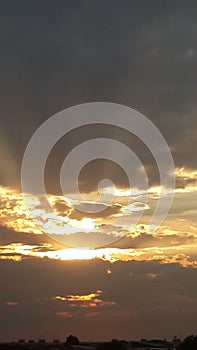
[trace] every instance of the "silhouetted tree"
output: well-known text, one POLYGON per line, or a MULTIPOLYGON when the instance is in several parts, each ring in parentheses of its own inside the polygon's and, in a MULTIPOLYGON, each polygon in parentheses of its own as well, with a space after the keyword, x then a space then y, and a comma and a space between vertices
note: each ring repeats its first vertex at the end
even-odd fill
POLYGON ((191 335, 189 336, 182 341, 179 345, 178 349, 181 350, 195 350, 197 349, 197 335, 195 336, 193 335, 191 335))
POLYGON ((79 345, 79 340, 76 336, 70 335, 69 335, 66 340, 66 344, 69 345, 79 345))
POLYGON ((98 344, 97 348, 95 349, 98 350, 126 350, 127 348, 127 342, 123 341, 120 341, 116 339, 114 339, 110 342, 104 343, 102 344, 98 344))

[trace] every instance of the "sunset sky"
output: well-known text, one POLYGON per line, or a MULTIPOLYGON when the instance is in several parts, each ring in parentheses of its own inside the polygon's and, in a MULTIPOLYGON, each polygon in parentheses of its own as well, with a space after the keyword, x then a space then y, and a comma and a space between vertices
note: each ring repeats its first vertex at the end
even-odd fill
POLYGON ((0 32, 1 54, 0 85, 1 93, 0 116, 0 252, 0 341, 11 341, 20 339, 64 339, 70 334, 74 334, 81 340, 98 340, 152 338, 171 338, 176 335, 182 338, 197 331, 197 120, 197 5, 195 0, 112 0, 19 1, 3 0, 0 4, 0 32), (21 164, 28 142, 40 125, 61 110, 76 105, 95 101, 116 103, 135 109, 151 120, 163 135, 172 154, 175 166, 176 185, 172 206, 165 220, 160 227, 151 227, 150 221, 162 190, 156 161, 144 142, 130 132, 114 126, 92 125, 76 128, 60 139, 52 149, 45 167, 45 186, 51 210, 46 207, 42 196, 38 197, 28 194, 31 210, 38 220, 37 225, 31 217, 24 201, 21 186, 21 164), (98 184, 103 179, 109 179, 115 184, 115 192, 110 184, 104 190, 106 195, 114 195, 113 201, 104 211, 89 213, 78 210, 64 197, 60 184, 60 170, 65 157, 77 146, 85 141, 101 137, 113 139, 126 145, 138 156, 147 174, 149 188, 144 192, 138 187, 131 191, 126 173, 120 166, 109 160, 98 159, 90 162, 82 169, 79 178, 79 187, 84 199, 81 203, 76 200, 77 206, 98 207, 98 184), (136 225, 132 225, 132 219, 143 211, 143 215, 136 225), (134 192, 134 201, 128 207, 128 201, 134 192), (148 196, 147 204, 143 202, 144 195, 148 196), (62 220, 56 221, 54 214, 62 220))

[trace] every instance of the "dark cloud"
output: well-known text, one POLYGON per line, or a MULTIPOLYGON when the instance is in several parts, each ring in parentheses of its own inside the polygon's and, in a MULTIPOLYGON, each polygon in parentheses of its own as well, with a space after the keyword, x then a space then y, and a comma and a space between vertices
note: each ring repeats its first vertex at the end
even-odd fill
POLYGON ((71 234, 60 235, 56 234, 51 234, 50 237, 59 242, 68 246, 79 247, 99 248, 104 247, 110 247, 124 249, 132 248, 133 249, 153 248, 172 247, 182 247, 188 245, 192 245, 197 243, 197 237, 194 235, 186 233, 156 234, 155 235, 144 233, 139 234, 136 238, 134 233, 129 233, 129 235, 127 230, 122 229, 120 234, 121 238, 117 238, 117 231, 115 227, 108 229, 103 232, 79 232, 71 234))
POLYGON ((132 233, 130 234, 125 234, 125 236, 118 239, 114 242, 108 245, 110 247, 123 248, 127 249, 128 248, 135 248, 133 249, 156 247, 160 248, 163 247, 170 247, 175 246, 173 247, 183 246, 188 244, 193 245, 191 244, 196 244, 197 239, 194 235, 186 233, 177 234, 175 233, 167 234, 162 234, 160 233, 152 235, 153 234, 148 234, 144 232, 140 234, 136 237, 132 237, 132 233))
MULTIPOLYGON (((196 134, 196 90, 196 38, 197 34, 196 21, 196 1, 190 0, 185 7, 185 1, 164 2, 160 1, 123 2, 119 1, 108 2, 100 1, 70 2, 61 2, 56 4, 53 0, 43 4, 32 2, 27 6, 26 1, 20 0, 21 6, 5 2, 1 2, 1 93, 2 99, 1 110, 2 150, 6 148, 12 167, 11 175, 7 165, 8 160, 4 161, 1 171, 1 183, 15 185, 19 184, 20 163, 29 138, 41 123, 56 112, 74 104, 93 101, 110 101, 128 105, 144 113, 158 126, 171 147, 177 166, 196 168, 196 160, 191 148, 195 146, 196 134)), ((136 147, 130 136, 128 143, 146 159, 143 163, 148 168, 151 164, 150 179, 153 183, 159 179, 152 170, 154 165, 142 146, 136 147)), ((89 131, 80 132, 74 140, 90 137, 89 131)), ((58 159, 57 152, 55 164, 51 167, 51 183, 58 159)), ((116 178, 119 183, 125 183, 124 179, 117 174, 116 178)), ((92 169, 93 176, 89 177, 90 186, 95 173, 92 169)))
POLYGON ((1 246, 8 245, 14 243, 20 243, 26 245, 38 246, 40 245, 44 250, 45 245, 49 245, 47 250, 53 249, 51 250, 65 248, 65 246, 63 246, 59 243, 56 242, 48 236, 44 234, 37 234, 20 232, 16 232, 3 226, 0 226, 0 244, 1 246))
POLYGON ((92 210, 94 207, 95 206, 98 211, 99 205, 97 204, 89 204, 91 205, 86 204, 85 206, 87 211, 80 211, 80 204, 78 204, 78 206, 79 210, 75 209, 73 209, 73 210, 69 216, 70 219, 75 219, 80 220, 87 216, 90 218, 98 218, 108 219, 113 218, 114 215, 122 213, 121 212, 122 206, 118 204, 116 204, 109 206, 105 209, 101 206, 102 211, 94 213, 89 213, 88 210, 92 210))
POLYGON ((110 232, 107 234, 108 233, 94 232, 87 232, 89 233, 83 232, 76 232, 78 233, 64 234, 50 234, 50 237, 56 241, 56 240, 61 243, 67 246, 85 248, 93 248, 101 246, 108 246, 112 241, 116 241, 118 237, 114 234, 110 232))
POLYGON ((179 189, 184 189, 188 187, 186 186, 190 186, 190 185, 194 187, 197 185, 197 176, 193 177, 195 178, 181 177, 177 177, 176 180, 176 187, 179 189))
MULTIPOLYGON (((58 215, 64 216, 68 216, 71 210, 71 206, 70 208, 69 206, 65 204, 65 201, 59 200, 58 202, 57 200, 54 206, 55 210, 56 210, 58 215)), ((42 206, 41 207, 42 209, 42 206)))
POLYGON ((85 202, 85 200, 82 202, 77 203, 75 207, 68 206, 65 202, 61 200, 57 200, 54 206, 54 207, 57 212, 57 214, 63 217, 67 217, 70 219, 82 220, 82 219, 87 217, 90 218, 100 219, 101 218, 105 219, 106 218, 108 219, 113 218, 114 215, 119 214, 121 213, 122 205, 118 204, 113 204, 108 206, 101 204, 97 204, 97 203, 93 201, 89 203, 90 202, 85 202), (92 210, 95 210, 95 213, 91 213, 92 210))
POLYGON ((130 339, 142 337, 162 337, 166 333, 170 339, 175 334, 182 337, 186 336, 185 321, 187 325, 187 332, 195 332, 197 304, 196 299, 196 269, 184 268, 176 264, 168 264, 164 265, 154 262, 137 262, 133 261, 126 263, 117 262, 112 265, 110 263, 96 260, 91 261, 71 262, 52 261, 48 259, 30 259, 18 263, 4 261, 0 261, 0 270, 1 276, 7 276, 1 282, 0 314, 1 324, 1 340, 24 338, 58 338, 65 339, 66 335, 72 330, 81 340, 90 339, 108 340, 114 337, 130 339), (102 291, 99 297, 105 304, 92 307, 82 307, 78 306, 72 307, 68 301, 62 302, 53 300, 55 296, 82 295, 94 293, 98 290, 102 291), (85 317, 92 312, 101 313, 95 317, 85 317), (9 301, 15 301, 19 305, 12 306, 5 304, 9 301), (110 275, 106 274, 107 269, 112 270, 110 275), (72 317, 65 317, 65 315, 72 315, 72 317))

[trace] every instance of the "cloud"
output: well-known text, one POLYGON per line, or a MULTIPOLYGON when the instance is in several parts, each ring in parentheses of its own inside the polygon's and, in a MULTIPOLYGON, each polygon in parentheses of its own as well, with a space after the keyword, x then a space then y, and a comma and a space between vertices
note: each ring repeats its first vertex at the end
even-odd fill
POLYGON ((69 217, 72 219, 76 219, 80 220, 87 216, 91 218, 94 218, 98 220, 101 218, 102 219, 110 219, 112 216, 112 218, 117 214, 121 213, 121 210, 122 206, 118 204, 115 204, 110 206, 105 209, 103 205, 100 209, 98 205, 99 204, 87 204, 82 202, 81 204, 80 203, 77 205, 79 209, 79 210, 75 209, 72 211, 69 217), (88 213, 88 210, 94 210, 94 209, 94 205, 96 207, 95 209, 98 210, 102 210, 102 211, 94 213, 88 213), (80 211, 80 204, 83 208, 84 212, 80 211), (86 204, 86 208, 84 208, 84 203, 85 204, 86 204))
MULTIPOLYGON (((23 0, 22 13, 13 4, 13 12, 3 17, 6 7, 2 5, 1 18, 2 64, 4 69, 1 81, 2 103, 1 107, 3 142, 2 149, 7 151, 0 182, 9 186, 20 182, 20 162, 28 141, 38 126, 50 116, 62 109, 77 104, 94 101, 108 101, 122 103, 140 111, 149 117, 159 128, 170 145, 177 167, 185 166, 192 169, 196 167, 195 156, 191 150, 191 145, 195 145, 196 135, 196 98, 195 94, 196 20, 194 15, 197 5, 193 3, 186 9, 176 1, 167 9, 165 4, 157 3, 152 5, 145 3, 133 4, 128 1, 123 5, 115 0, 113 12, 110 5, 103 2, 72 5, 64 4, 56 12, 56 6, 51 3, 47 14, 43 5, 27 7, 23 0), (51 13, 53 13, 54 27, 51 27, 51 13), (45 31, 42 31, 43 17, 45 22, 45 31), (24 19, 23 23, 19 24, 22 15, 24 19), (58 56, 52 53, 59 51, 58 56), (8 175, 7 166, 11 169, 8 175), (35 28, 35 18, 38 24, 35 28), (10 127, 15 123, 15 129, 10 127), (180 32, 184 33, 180 39, 180 32)), ((74 131, 68 135, 66 147, 62 147, 64 141, 60 141, 48 162, 48 186, 57 193, 60 186, 56 180, 63 156, 75 146, 89 137, 113 136, 136 150, 148 170, 149 179, 152 184, 159 184, 159 175, 151 155, 143 144, 132 135, 112 127, 110 131, 99 125, 94 132, 90 127, 74 131)), ((99 179, 104 177, 102 173, 105 167, 107 177, 109 173, 118 185, 126 186, 126 176, 114 165, 110 164, 106 167, 106 162, 91 170, 91 176, 80 179, 84 190, 95 189, 99 179)))
POLYGON ((12 260, 18 262, 28 258, 35 258, 39 259, 48 258, 52 260, 73 261, 79 261, 103 260, 112 263, 119 261, 125 262, 130 261, 158 261, 163 264, 170 263, 177 263, 185 267, 191 267, 196 268, 197 266, 196 245, 176 246, 140 248, 137 249, 129 248, 122 249, 118 248, 114 248, 90 249, 66 248, 68 249, 54 250, 48 251, 45 247, 29 246, 25 246, 21 244, 11 244, 11 245, 0 247, 0 260, 12 260))
POLYGON ((13 307, 11 306, 17 306, 18 304, 18 302, 14 301, 8 301, 7 300, 6 305, 13 307))
POLYGON ((61 245, 61 244, 51 239, 48 235, 42 234, 38 234, 23 232, 17 232, 12 230, 12 229, 2 226, 0 226, 0 244, 3 246, 13 244, 20 244, 28 246, 32 246, 43 247, 44 251, 46 247, 49 252, 51 250, 65 248, 65 245, 61 245))
POLYGON ((92 293, 85 295, 68 295, 67 297, 57 296, 52 299, 54 300, 69 301, 74 302, 72 301, 76 302, 81 301, 79 302, 89 301, 93 300, 101 294, 101 291, 97 291, 96 293, 92 293))
POLYGON ((180 215, 184 217, 187 216, 185 217, 190 216, 196 216, 197 214, 197 210, 187 210, 183 212, 180 214, 180 215))
POLYGON ((112 301, 105 301, 100 298, 100 297, 103 291, 99 290, 94 293, 87 294, 83 295, 77 295, 79 294, 73 295, 68 295, 64 297, 62 296, 57 296, 52 298, 52 300, 59 301, 61 301, 71 303, 70 307, 76 307, 78 306, 84 308, 91 308, 108 306, 115 305, 116 303, 112 301))
POLYGON ((177 192, 182 190, 183 192, 185 189, 185 192, 193 192, 197 190, 197 170, 187 169, 183 167, 181 168, 177 168, 175 173, 176 177, 176 182, 177 192))
POLYGON ((1 339, 10 339, 10 331, 12 340, 20 338, 41 338, 52 339, 56 338, 65 339, 65 327, 72 330, 78 336, 81 341, 97 339, 105 340, 113 338, 115 329, 116 337, 126 339, 139 338, 142 333, 148 338, 153 337, 161 337, 163 332, 167 333, 169 338, 174 336, 174 332, 179 336, 185 336, 185 331, 182 327, 183 315, 189 332, 195 331, 196 317, 196 269, 181 266, 178 262, 171 263, 170 261, 163 264, 159 261, 137 261, 133 260, 125 262, 117 261, 113 264, 103 260, 79 261, 65 261, 46 259, 32 259, 24 259, 18 263, 11 261, 0 261, 0 274, 6 274, 6 278, 1 280, 0 318, 2 325, 1 339), (10 306, 5 303, 9 301, 19 302, 17 306, 10 306), (169 329, 169 317, 171 318, 175 328, 169 329), (106 269, 112 269, 111 276, 106 275, 106 269), (66 300, 54 300, 54 296, 60 296, 66 300), (150 323, 150 313, 154 324, 150 323), (91 334, 87 331, 92 326, 91 334), (147 277, 156 274, 155 278, 147 277), (81 307, 84 303, 87 307, 81 307), (121 324, 125 327, 120 327, 120 318, 121 324), (99 313, 96 317, 95 313, 99 313))
MULTIPOLYGON (((142 219, 140 221, 142 224, 150 221, 152 215, 157 201, 154 197, 159 194, 160 188, 150 188, 149 192, 150 197, 147 204, 140 201, 135 201, 127 206, 126 203, 121 203, 121 196, 118 197, 118 203, 113 204, 104 211, 100 213, 91 214, 78 211, 65 201, 62 196, 52 195, 48 197, 51 207, 51 212, 45 210, 43 198, 35 198, 30 195, 28 200, 32 211, 36 218, 35 222, 28 212, 24 202, 22 194, 13 189, 0 187, 2 201, 0 209, 1 216, 0 220, 0 224, 5 227, 10 228, 18 232, 23 232, 23 239, 27 242, 34 241, 33 234, 41 235, 40 242, 43 238, 42 231, 47 233, 52 239, 44 239, 46 243, 53 244, 53 240, 59 241, 60 245, 84 247, 97 247, 107 245, 125 236, 124 240, 120 240, 115 247, 125 248, 132 247, 137 247, 137 243, 141 241, 151 242, 151 236, 144 236, 135 240, 128 239, 128 233, 136 234, 137 227, 132 224, 139 212, 144 211, 142 219), (31 235, 27 238, 24 234, 25 232, 31 235), (55 216, 55 210, 58 216, 58 220, 55 216)), ((188 191, 188 187, 182 190, 178 189, 175 193, 171 210, 168 219, 168 226, 171 231, 177 231, 177 226, 182 233, 190 227, 196 227, 194 211, 196 207, 197 192, 192 190, 192 192, 188 191), (186 212, 185 219, 187 218, 184 224, 180 224, 177 220, 178 216, 184 217, 186 212)), ((182 169, 178 172, 184 176, 194 176, 192 172, 182 169)), ((35 242, 40 240, 35 238, 35 242)), ((161 245, 158 240, 157 244, 161 245)), ((146 228, 149 231, 148 225, 146 228)), ((168 239, 166 234, 166 241, 168 239)))
POLYGON ((68 312, 64 311, 60 311, 56 313, 57 316, 61 318, 71 318, 74 316, 68 312))
MULTIPOLYGON (((103 233, 93 233, 88 238, 90 243, 91 237, 95 244, 96 235, 98 235, 98 243, 101 238, 102 242, 105 234, 108 239, 105 246, 98 249, 80 248, 70 248, 69 244, 66 246, 59 243, 44 234, 33 234, 13 231, 4 227, 0 227, 0 260, 9 260, 20 261, 29 258, 42 259, 44 258, 66 260, 86 260, 99 259, 114 262, 118 260, 123 261, 131 261, 129 260, 144 261, 157 260, 163 263, 170 262, 174 263, 177 262, 184 266, 191 266, 195 267, 197 258, 196 251, 197 241, 196 228, 189 228, 193 233, 181 232, 177 226, 177 230, 169 229, 169 225, 163 227, 155 233, 149 232, 149 225, 137 226, 131 233, 125 232, 125 236, 121 238, 114 235, 114 243, 111 243, 112 237, 104 233, 108 231, 108 225, 102 225, 103 233)), ((76 237, 78 241, 83 240, 86 233, 79 233, 79 236, 76 237)), ((67 240, 67 243, 71 243, 71 240, 67 240)), ((116 227, 117 231, 122 228, 116 227)), ((72 234, 68 237, 72 239, 72 234)), ((180 220, 180 225, 183 225, 180 220)))

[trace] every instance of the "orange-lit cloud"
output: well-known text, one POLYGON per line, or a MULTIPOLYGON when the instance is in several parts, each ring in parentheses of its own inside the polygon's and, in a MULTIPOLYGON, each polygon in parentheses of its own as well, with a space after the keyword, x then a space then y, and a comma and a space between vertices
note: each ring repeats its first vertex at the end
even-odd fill
POLYGON ((18 302, 14 301, 8 301, 7 300, 6 305, 11 306, 17 306, 18 304, 18 302))
POLYGON ((83 308, 88 308, 100 306, 104 306, 115 305, 116 303, 112 301, 105 301, 100 298, 102 292, 103 291, 99 290, 94 293, 87 294, 83 295, 75 295, 59 296, 59 295, 53 298, 53 300, 67 302, 71 303, 72 307, 74 304, 74 307, 78 305, 83 308))
POLYGON ((175 172, 176 178, 176 192, 196 192, 197 190, 197 170, 195 170, 187 169, 183 167, 181 168, 176 168, 175 172))
MULTIPOLYGON (((152 203, 156 203, 155 196, 159 196, 160 187, 153 187, 149 189, 151 199, 144 216, 142 224, 133 226, 128 223, 124 207, 125 203, 121 203, 121 200, 129 196, 129 189, 117 189, 116 211, 113 204, 106 216, 104 222, 102 217, 80 217, 80 219, 74 216, 76 211, 66 202, 62 196, 53 195, 49 195, 48 199, 51 205, 51 212, 46 212, 41 198, 37 198, 29 197, 29 204, 32 209, 44 226, 50 237, 54 239, 59 239, 65 235, 68 240, 77 244, 66 244, 67 247, 72 246, 78 246, 82 249, 76 248, 57 249, 53 241, 45 243, 44 236, 39 228, 35 226, 34 222, 30 216, 24 203, 22 194, 13 189, 4 187, 0 187, 1 202, 0 207, 0 225, 11 229, 18 233, 22 232, 31 233, 35 236, 35 243, 28 243, 21 238, 15 239, 13 243, 3 244, 0 247, 0 259, 9 260, 20 261, 24 258, 30 257, 41 258, 48 258, 58 260, 86 260, 99 259, 109 261, 112 263, 116 261, 128 261, 132 260, 141 261, 148 261, 155 260, 165 263, 179 263, 184 266, 189 266, 196 267, 197 227, 196 211, 197 189, 195 182, 197 178, 197 171, 193 171, 183 168, 175 170, 177 177, 188 183, 181 188, 177 188, 175 193, 174 200, 171 211, 168 216, 163 225, 156 231, 148 224, 151 214, 152 203), (101 249, 90 249, 92 245, 83 247, 84 238, 90 237, 94 245, 101 236, 104 243, 98 245, 101 249), (123 215, 124 222, 117 226, 112 220, 120 215, 123 215), (57 223, 54 218, 54 213, 61 215, 62 221, 57 223), (38 243, 36 236, 43 237, 43 242, 38 243), (78 234, 76 239, 74 233, 78 234), (193 187, 191 191, 191 183, 193 187)), ((138 200, 131 205, 130 211, 140 210, 145 205, 138 200)), ((106 273, 110 276, 110 270, 106 273)))
MULTIPOLYGON (((0 247, 0 259, 5 260, 9 260, 20 261, 24 258, 30 257, 41 258, 47 258, 64 261, 73 260, 86 260, 99 259, 113 263, 117 261, 158 261, 164 264, 173 263, 177 263, 185 267, 190 266, 196 269, 197 263, 196 245, 187 246, 180 246, 164 247, 160 248, 156 247, 152 247, 140 249, 130 249, 108 248, 92 250, 90 249, 66 249, 46 251, 42 251, 41 246, 30 246, 19 244, 11 244, 6 246, 0 247)), ((57 296, 57 300, 77 302, 79 301, 91 299, 96 297, 95 293, 82 296, 78 295, 62 296, 57 296)))
MULTIPOLYGON (((39 234, 43 232, 50 234, 66 235, 82 231, 87 233, 92 232, 100 232, 103 227, 103 220, 105 220, 105 224, 112 224, 113 228, 110 232, 117 237, 123 235, 125 230, 131 229, 131 220, 128 225, 128 217, 139 211, 145 211, 144 223, 150 219, 156 200, 160 197, 161 193, 166 191, 159 186, 148 188, 149 203, 144 203, 140 199, 144 193, 136 190, 135 197, 131 204, 127 205, 129 197, 133 196, 133 189, 120 189, 116 188, 114 194, 114 202, 105 210, 95 214, 94 215, 77 211, 74 206, 61 195, 48 195, 47 197, 51 207, 51 211, 45 208, 45 202, 42 197, 38 198, 29 195, 27 199, 29 208, 36 219, 35 223, 30 215, 24 202, 22 193, 18 192, 14 189, 0 186, 0 191, 1 200, 0 209, 0 224, 13 229, 18 232, 34 233, 39 234), (121 218, 121 223, 120 227, 116 227, 116 220, 121 218), (56 214, 61 219, 57 220, 56 214)), ((178 184, 175 193, 175 202, 178 208, 176 201, 176 195, 191 193, 197 193, 197 171, 181 168, 177 168, 176 173, 178 184)), ((186 212, 193 213, 194 207, 188 207, 185 203, 182 213, 186 212)), ((88 206, 93 206, 97 205, 95 201, 82 202, 88 206)), ((110 193, 115 190, 110 187, 105 190, 110 193)), ((76 203, 79 207, 81 203, 78 202, 76 203)))
POLYGON ((151 273, 147 274, 147 277, 151 279, 155 279, 157 276, 158 275, 154 273, 151 273))
POLYGON ((75 302, 77 301, 81 302, 82 301, 88 301, 95 300, 95 298, 101 294, 101 291, 97 291, 96 293, 93 293, 85 295, 69 295, 66 300, 75 302))
POLYGON ((61 318, 71 318, 74 316, 68 312, 64 311, 60 311, 56 313, 57 316, 61 318))

